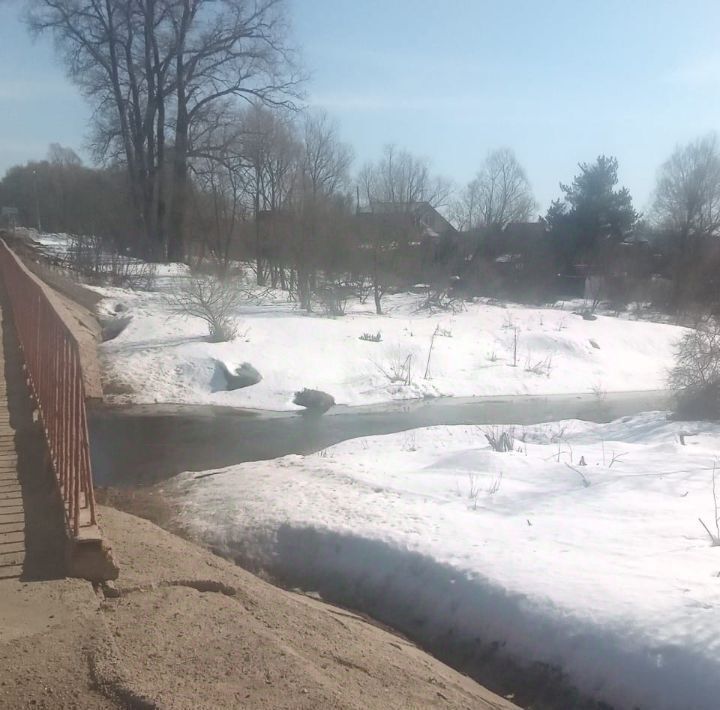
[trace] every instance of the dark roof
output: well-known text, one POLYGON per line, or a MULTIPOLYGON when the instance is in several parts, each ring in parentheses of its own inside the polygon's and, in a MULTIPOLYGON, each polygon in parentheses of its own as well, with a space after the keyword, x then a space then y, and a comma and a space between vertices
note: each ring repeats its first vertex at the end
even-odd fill
POLYGON ((358 210, 358 214, 367 215, 400 215, 405 214, 410 215, 420 223, 428 236, 438 236, 456 231, 452 224, 427 201, 417 201, 415 202, 372 202, 368 205, 358 210))

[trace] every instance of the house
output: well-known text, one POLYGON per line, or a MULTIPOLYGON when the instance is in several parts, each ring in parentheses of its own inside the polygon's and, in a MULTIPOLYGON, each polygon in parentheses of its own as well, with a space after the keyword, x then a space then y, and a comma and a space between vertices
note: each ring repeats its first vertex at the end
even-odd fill
POLYGON ((453 259, 453 239, 457 232, 447 219, 426 201, 410 202, 372 202, 356 211, 353 222, 360 259, 376 263, 380 254, 383 268, 390 270, 399 281, 405 283, 438 279, 449 269, 453 259))
POLYGON ((404 228, 408 231, 416 231, 420 240, 427 238, 436 240, 442 237, 451 236, 458 232, 447 219, 427 201, 415 201, 413 202, 370 202, 367 206, 357 209, 357 216, 367 223, 390 224, 397 228, 404 228))
POLYGON ((511 222, 503 227, 486 226, 458 235, 459 253, 465 263, 459 271, 464 291, 471 295, 500 296, 520 300, 537 298, 553 290, 556 285, 557 277, 551 242, 548 238, 546 222, 542 221, 532 222, 511 222))

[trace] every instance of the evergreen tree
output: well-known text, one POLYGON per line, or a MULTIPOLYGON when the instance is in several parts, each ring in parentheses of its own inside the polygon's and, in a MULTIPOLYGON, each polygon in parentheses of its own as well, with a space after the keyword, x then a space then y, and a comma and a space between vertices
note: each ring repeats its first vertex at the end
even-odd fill
POLYGON ((592 164, 583 163, 579 164, 580 172, 569 186, 561 183, 560 188, 564 194, 563 198, 553 201, 547 213, 546 218, 561 268, 569 272, 577 262, 595 266, 601 254, 606 253, 608 248, 625 240, 632 232, 640 216, 633 207, 632 198, 627 188, 617 188, 618 180, 617 174, 618 162, 616 158, 602 155, 592 164))

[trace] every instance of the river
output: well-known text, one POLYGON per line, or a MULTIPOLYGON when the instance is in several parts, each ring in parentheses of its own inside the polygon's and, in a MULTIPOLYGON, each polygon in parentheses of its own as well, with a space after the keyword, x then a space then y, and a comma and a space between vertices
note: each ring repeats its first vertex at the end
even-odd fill
POLYGON ((322 416, 290 412, 273 412, 204 406, 158 404, 117 407, 100 406, 89 410, 89 423, 94 479, 98 486, 131 486, 158 482, 184 471, 200 471, 291 454, 309 454, 350 438, 393 433, 423 426, 464 424, 491 425, 509 424, 526 425, 572 418, 603 422, 644 411, 668 408, 669 394, 664 391, 614 393, 598 396, 594 394, 457 398, 400 401, 378 406, 354 407, 337 406, 322 416))

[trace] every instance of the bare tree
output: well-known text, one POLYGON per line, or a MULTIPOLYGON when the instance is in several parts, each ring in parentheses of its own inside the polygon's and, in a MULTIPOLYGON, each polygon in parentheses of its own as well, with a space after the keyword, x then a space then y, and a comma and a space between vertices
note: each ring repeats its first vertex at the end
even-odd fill
POLYGON ((257 102, 246 110, 243 119, 242 151, 250 166, 250 191, 252 202, 255 244, 256 277, 258 285, 264 285, 269 271, 273 287, 284 281, 284 271, 282 263, 282 256, 279 252, 279 241, 286 237, 286 221, 282 213, 287 204, 294 183, 299 152, 298 140, 293 125, 286 114, 268 109, 257 102))
POLYGON ((251 171, 249 163, 242 153, 242 143, 236 126, 216 126, 214 130, 208 130, 209 153, 204 153, 197 149, 192 164, 195 185, 200 189, 193 191, 195 213, 206 218, 198 220, 203 257, 207 248, 221 273, 226 273, 230 263, 232 246, 237 237, 240 223, 246 221, 250 211, 251 171))
POLYGON ((691 272, 699 258, 698 251, 704 239, 720 235, 720 147, 716 134, 710 134, 683 146, 678 146, 670 157, 660 168, 655 195, 654 209, 657 222, 672 234, 676 246, 675 304, 677 307, 687 294, 691 272))
POLYGON ((50 143, 48 150, 47 159, 50 164, 58 166, 69 167, 69 166, 78 167, 82 165, 82 160, 72 148, 62 146, 58 143, 50 143))
POLYGON ((288 27, 284 0, 227 0, 220 6, 213 0, 184 0, 180 3, 172 2, 171 7, 181 6, 173 18, 175 124, 173 154, 173 198, 169 226, 180 249, 186 213, 185 204, 188 186, 188 160, 192 153, 191 136, 194 123, 204 119, 205 114, 226 106, 229 99, 238 98, 271 106, 292 108, 302 76, 297 72, 294 52, 288 43, 288 27))
POLYGON ((676 397, 676 412, 682 417, 694 419, 699 418, 717 419, 720 415, 720 325, 715 319, 705 319, 696 324, 696 328, 689 330, 677 345, 675 364, 669 375, 669 384, 676 397))
POLYGON ((428 161, 413 155, 407 150, 399 149, 393 145, 387 145, 384 150, 381 159, 373 164, 367 164, 361 171, 359 179, 361 189, 368 205, 391 204, 401 211, 411 211, 414 205, 425 201, 434 207, 443 207, 447 202, 452 188, 447 180, 432 175, 428 161))
POLYGON ((501 148, 488 154, 481 169, 473 180, 468 184, 452 207, 452 216, 458 227, 464 231, 484 226, 502 229, 510 222, 519 221, 528 221, 537 206, 532 194, 531 187, 525 172, 511 149, 501 148))
POLYGON ((245 295, 241 280, 225 275, 221 278, 212 275, 192 274, 181 281, 175 291, 170 294, 169 299, 172 307, 182 316, 199 318, 207 324, 211 342, 222 342, 231 340, 237 335, 237 320, 236 315, 245 295))
POLYGON ((323 111, 306 114, 304 121, 300 158, 298 166, 297 183, 293 200, 295 212, 298 217, 294 259, 296 265, 298 294, 301 306, 309 310, 311 306, 311 295, 315 285, 315 269, 320 263, 321 252, 327 253, 332 247, 331 241, 335 226, 330 216, 337 204, 338 192, 347 186, 350 165, 352 160, 352 149, 339 140, 337 127, 323 111))
POLYGON ((710 134, 686 145, 677 147, 671 156, 662 166, 659 172, 655 196, 655 210, 657 219, 664 225, 670 226, 678 231, 684 240, 696 236, 715 235, 720 229, 720 148, 716 134, 710 134))
POLYGON ((131 196, 138 228, 143 235, 146 248, 157 253, 162 239, 165 209, 163 182, 165 103, 169 89, 172 50, 167 41, 159 41, 164 34, 160 27, 168 22, 170 0, 33 0, 28 7, 28 23, 35 33, 50 32, 73 79, 95 108, 94 145, 97 157, 123 161, 127 168, 131 196))
POLYGON ((152 242, 169 259, 182 259, 189 184, 189 164, 193 154, 193 135, 209 114, 217 114, 239 99, 273 105, 291 105, 300 79, 287 38, 286 10, 283 0, 153 0, 31 0, 28 18, 33 31, 51 32, 71 75, 95 107, 95 135, 97 154, 106 159, 120 158, 126 163, 136 214, 146 244, 152 242), (170 177, 169 189, 164 183, 166 175, 170 177))
POLYGON ((451 184, 441 177, 433 176, 427 161, 392 145, 386 147, 379 161, 364 165, 358 177, 359 189, 364 199, 361 238, 370 253, 369 275, 371 279, 376 312, 382 314, 382 298, 401 257, 408 255, 408 247, 413 241, 422 240, 424 230, 421 217, 423 207, 427 205, 436 208, 446 206, 451 190, 451 184))

